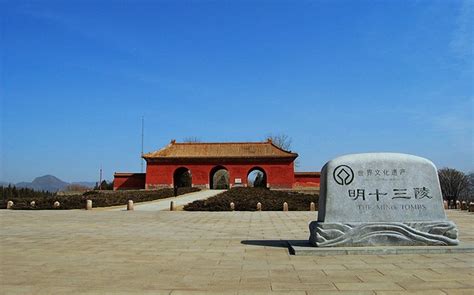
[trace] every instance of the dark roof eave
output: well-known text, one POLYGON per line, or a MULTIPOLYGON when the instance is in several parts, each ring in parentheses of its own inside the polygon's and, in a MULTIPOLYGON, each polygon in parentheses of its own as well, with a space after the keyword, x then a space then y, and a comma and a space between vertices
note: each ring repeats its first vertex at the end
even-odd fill
POLYGON ((114 176, 124 176, 139 175, 146 175, 146 173, 141 172, 137 173, 131 172, 116 172, 115 171, 114 176))
POLYGON ((293 174, 300 176, 320 176, 321 174, 321 172, 296 172, 293 174))

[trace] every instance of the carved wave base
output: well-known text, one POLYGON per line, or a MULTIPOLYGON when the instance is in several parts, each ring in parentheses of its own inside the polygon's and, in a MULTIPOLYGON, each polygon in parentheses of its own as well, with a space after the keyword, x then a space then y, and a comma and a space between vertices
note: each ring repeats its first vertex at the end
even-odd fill
POLYGON ((376 246, 451 246, 459 244, 458 235, 458 231, 456 225, 450 221, 444 220, 442 221, 401 223, 391 222, 351 223, 328 223, 315 221, 310 223, 310 244, 317 247, 353 247, 376 246))

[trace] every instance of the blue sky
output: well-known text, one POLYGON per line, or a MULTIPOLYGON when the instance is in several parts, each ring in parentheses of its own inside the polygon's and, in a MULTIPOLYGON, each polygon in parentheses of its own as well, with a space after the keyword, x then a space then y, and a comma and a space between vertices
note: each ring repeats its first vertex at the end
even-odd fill
POLYGON ((140 171, 141 117, 145 117, 145 152, 161 148, 171 140, 194 136, 204 141, 260 141, 270 133, 285 133, 293 139, 292 149, 300 154, 298 171, 318 171, 330 159, 343 154, 376 151, 409 153, 431 159, 439 168, 449 166, 466 172, 474 170, 473 5, 471 1, 49 1, 0 1, 0 90, 1 158, 0 181, 31 181, 36 176, 52 174, 66 181, 96 181, 101 165, 108 180, 115 171, 140 171))

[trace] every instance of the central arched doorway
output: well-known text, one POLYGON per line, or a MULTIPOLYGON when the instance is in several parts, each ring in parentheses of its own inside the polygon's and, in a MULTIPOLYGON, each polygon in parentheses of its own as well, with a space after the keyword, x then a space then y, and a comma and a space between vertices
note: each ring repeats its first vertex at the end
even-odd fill
POLYGON ((191 172, 188 168, 184 167, 179 167, 181 168, 176 169, 173 176, 173 184, 175 188, 184 187, 192 187, 192 177, 191 172))
POLYGON ((260 167, 255 167, 251 169, 250 169, 247 175, 247 183, 249 187, 262 187, 267 188, 267 175, 264 169, 260 167))
POLYGON ((228 171, 225 167, 221 166, 215 166, 210 172, 210 180, 209 185, 210 183, 210 189, 227 189, 229 188, 230 180, 229 172, 228 171))

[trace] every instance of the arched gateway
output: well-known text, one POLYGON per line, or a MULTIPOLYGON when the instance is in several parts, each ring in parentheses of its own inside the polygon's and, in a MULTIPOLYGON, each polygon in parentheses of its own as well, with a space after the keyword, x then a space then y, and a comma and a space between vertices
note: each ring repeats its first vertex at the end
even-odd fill
POLYGON ((178 143, 173 139, 170 144, 159 150, 142 155, 147 164, 146 174, 130 173, 116 173, 114 180, 114 189, 134 189, 139 188, 154 189, 177 186, 189 186, 214 189, 215 188, 227 188, 242 186, 256 185, 271 188, 292 188, 295 183, 305 183, 306 179, 294 173, 294 161, 299 155, 290 151, 286 151, 274 145, 271 140, 263 142, 208 143, 178 143), (255 170, 256 176, 252 174, 255 170))
POLYGON ((175 171, 173 175, 173 186, 177 188, 184 187, 191 187, 192 185, 192 177, 191 172, 188 168, 184 167, 180 167, 175 170, 175 171))
POLYGON ((253 167, 255 168, 250 169, 247 176, 247 180, 248 186, 253 187, 267 187, 267 177, 266 173, 264 169, 260 167, 253 167))
POLYGON ((230 186, 230 178, 228 170, 225 167, 221 166, 217 166, 212 169, 211 170, 209 180, 209 188, 214 189, 228 189, 230 186))

